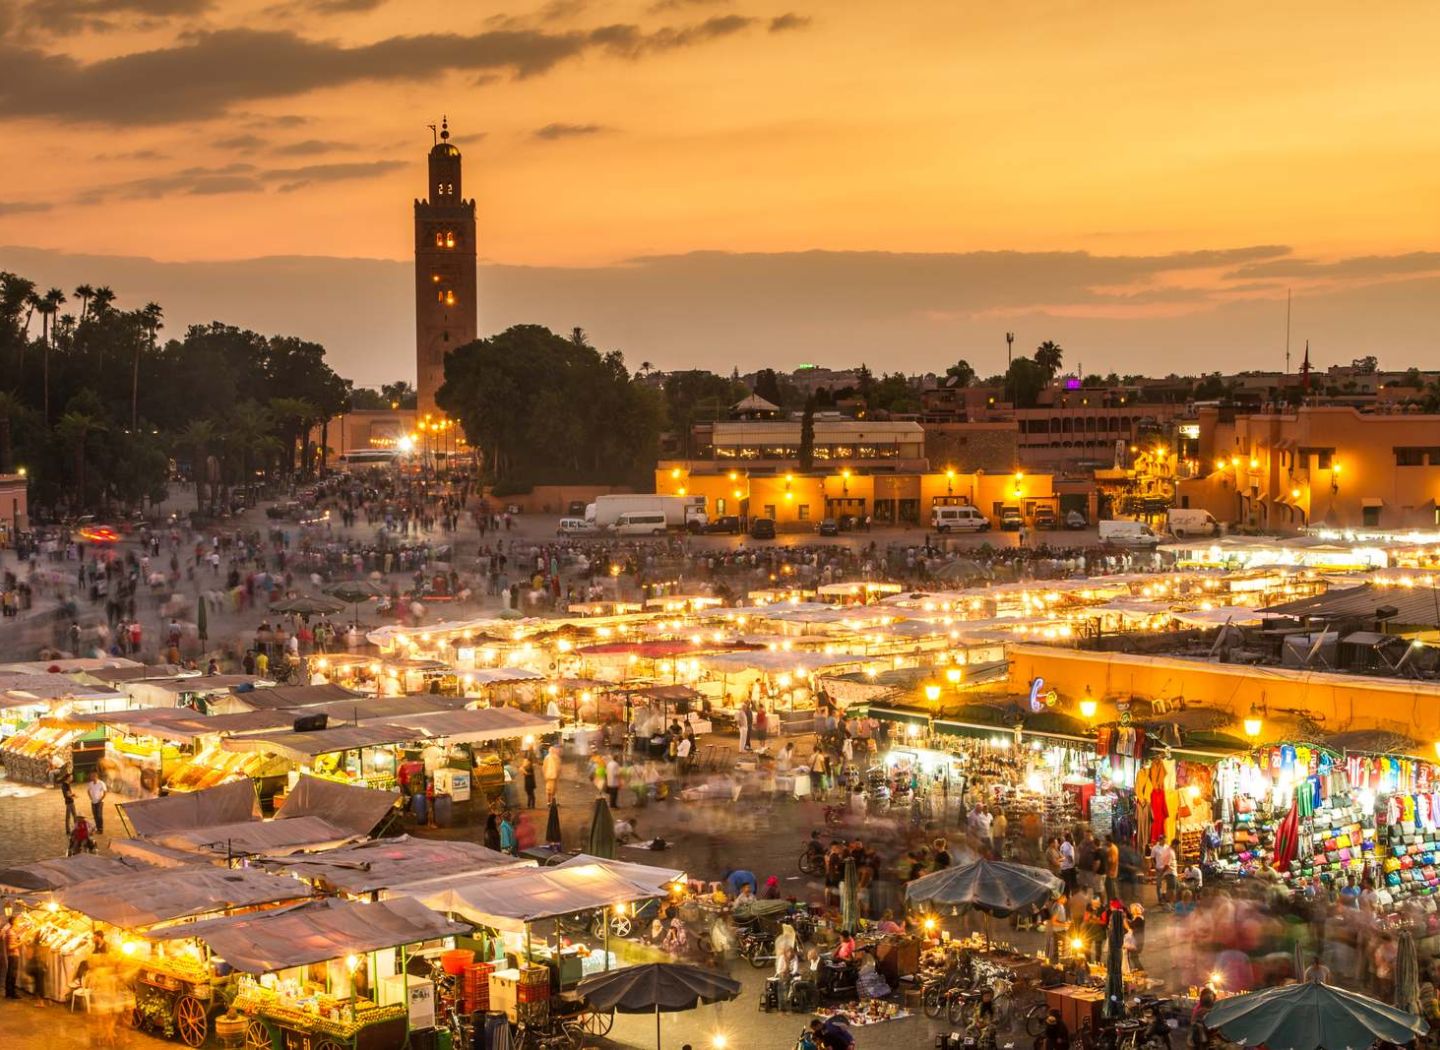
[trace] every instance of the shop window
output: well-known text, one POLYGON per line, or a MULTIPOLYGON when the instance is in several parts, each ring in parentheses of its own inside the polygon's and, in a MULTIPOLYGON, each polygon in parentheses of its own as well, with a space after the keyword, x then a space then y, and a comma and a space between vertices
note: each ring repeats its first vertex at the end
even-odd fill
POLYGON ((1396 467, 1417 467, 1426 465, 1426 449, 1422 447, 1394 447, 1396 467))
POLYGON ((776 505, 771 504, 769 505, 763 505, 763 512, 762 516, 773 520, 777 520, 776 505))
POLYGON ((727 501, 725 497, 717 497, 715 500, 715 513, 717 517, 724 516, 727 512, 727 501))
POLYGON ((806 521, 810 520, 810 506, 807 504, 801 504, 796 507, 797 515, 797 520, 802 521, 806 521))
POLYGON ((1380 523, 1381 508, 1378 506, 1367 506, 1362 508, 1362 524, 1366 527, 1378 527, 1380 523))

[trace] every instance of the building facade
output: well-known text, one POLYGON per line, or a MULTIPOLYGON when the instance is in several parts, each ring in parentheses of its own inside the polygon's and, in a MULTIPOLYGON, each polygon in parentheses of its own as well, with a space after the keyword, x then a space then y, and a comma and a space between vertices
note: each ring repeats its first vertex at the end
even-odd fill
POLYGON ((475 340, 477 333, 477 301, 475 200, 462 197, 462 154, 449 140, 448 122, 443 121, 438 141, 429 153, 427 198, 414 201, 416 345, 418 416, 439 415, 434 396, 444 380, 444 360, 449 351, 475 340))
POLYGON ((1208 509, 1217 519, 1271 531, 1294 531, 1310 525, 1375 529, 1435 528, 1440 522, 1440 416, 1407 412, 1369 413, 1345 406, 1306 406, 1292 411, 1246 414, 1209 406, 1197 410, 1199 456, 1206 475, 1179 484, 1178 505, 1208 509))

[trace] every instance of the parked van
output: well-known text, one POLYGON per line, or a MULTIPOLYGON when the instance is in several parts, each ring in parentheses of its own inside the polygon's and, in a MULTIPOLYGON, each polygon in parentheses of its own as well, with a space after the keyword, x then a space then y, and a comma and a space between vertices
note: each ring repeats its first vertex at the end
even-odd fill
POLYGON ((1098 534, 1100 542, 1122 546, 1153 547, 1159 544, 1159 538, 1150 527, 1142 522, 1127 520, 1103 520, 1098 523, 1098 534))
POLYGON ((557 535, 566 536, 595 535, 598 531, 591 522, 583 517, 563 517, 558 520, 557 535))
POLYGON ((1167 529, 1177 538, 1182 539, 1191 536, 1215 536, 1221 533, 1221 527, 1217 520, 1207 511, 1202 509, 1178 509, 1170 509, 1167 515, 1167 529))
POLYGON ((611 529, 616 536, 661 536, 667 532, 667 518, 665 513, 658 511, 633 511, 622 514, 611 529))
POLYGON ((931 525, 937 532, 944 533, 952 531, 988 531, 991 523, 975 506, 938 506, 931 509, 931 525))

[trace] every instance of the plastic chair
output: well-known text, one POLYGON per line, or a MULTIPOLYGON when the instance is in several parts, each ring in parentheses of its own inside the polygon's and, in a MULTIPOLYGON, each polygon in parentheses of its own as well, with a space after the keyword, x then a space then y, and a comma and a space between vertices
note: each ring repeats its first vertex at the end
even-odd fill
POLYGON ((81 986, 72 989, 70 997, 70 1011, 74 1012, 77 1000, 83 1000, 86 1014, 91 1011, 91 989, 81 986))

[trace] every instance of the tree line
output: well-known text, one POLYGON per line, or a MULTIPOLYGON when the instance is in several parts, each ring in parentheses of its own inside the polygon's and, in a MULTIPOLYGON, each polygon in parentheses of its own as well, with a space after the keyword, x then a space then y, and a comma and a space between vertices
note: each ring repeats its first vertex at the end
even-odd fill
POLYGON ((68 293, 60 288, 41 289, 21 275, 0 271, 0 473, 26 469, 37 509, 62 515, 127 510, 164 498, 169 480, 181 476, 194 482, 200 510, 214 512, 227 505, 235 491, 278 478, 303 478, 315 474, 321 458, 310 432, 349 407, 353 388, 330 368, 321 345, 290 336, 267 336, 219 322, 191 326, 179 337, 161 340, 165 313, 157 302, 129 308, 106 286, 81 285, 68 293))

